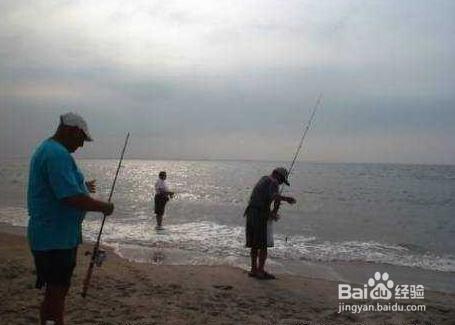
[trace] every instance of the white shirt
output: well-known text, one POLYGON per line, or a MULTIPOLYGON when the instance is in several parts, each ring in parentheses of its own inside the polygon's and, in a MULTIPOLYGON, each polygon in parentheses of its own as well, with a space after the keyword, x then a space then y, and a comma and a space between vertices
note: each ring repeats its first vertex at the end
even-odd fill
POLYGON ((160 178, 156 181, 155 186, 155 193, 158 194, 162 194, 170 191, 165 181, 160 178))

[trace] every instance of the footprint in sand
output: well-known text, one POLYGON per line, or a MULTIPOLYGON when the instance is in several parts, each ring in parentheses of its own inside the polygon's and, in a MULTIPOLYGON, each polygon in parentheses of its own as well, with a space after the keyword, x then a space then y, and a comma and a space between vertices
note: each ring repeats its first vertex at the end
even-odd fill
POLYGON ((229 290, 233 289, 233 286, 229 285, 213 285, 214 288, 222 290, 229 290))

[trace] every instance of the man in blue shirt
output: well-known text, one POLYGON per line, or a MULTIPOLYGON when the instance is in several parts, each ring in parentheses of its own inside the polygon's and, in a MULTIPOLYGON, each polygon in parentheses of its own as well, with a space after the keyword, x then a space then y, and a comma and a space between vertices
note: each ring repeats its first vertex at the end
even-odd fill
POLYGON ((40 309, 40 318, 43 325, 49 320, 58 325, 64 325, 63 315, 65 299, 69 289, 73 271, 76 264, 77 248, 82 241, 81 225, 86 212, 91 211, 101 212, 105 215, 111 215, 114 208, 112 203, 101 201, 90 197, 89 192, 95 193, 95 182, 85 182, 84 178, 71 154, 84 145, 84 141, 92 141, 85 120, 77 114, 68 113, 60 116, 60 123, 56 132, 52 137, 42 142, 33 154, 30 165, 27 200, 29 216, 29 222, 27 232, 28 240, 34 258, 37 276, 36 288, 46 287, 45 296, 40 309))

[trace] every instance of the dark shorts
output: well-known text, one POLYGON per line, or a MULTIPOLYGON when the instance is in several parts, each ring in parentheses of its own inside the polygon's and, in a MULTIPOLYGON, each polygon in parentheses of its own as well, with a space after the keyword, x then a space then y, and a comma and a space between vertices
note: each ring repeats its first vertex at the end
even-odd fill
POLYGON ((69 287, 71 283, 71 278, 76 265, 77 255, 77 247, 70 249, 63 249, 44 251, 32 251, 34 259, 37 277, 35 286, 39 289, 46 285, 51 285, 69 287))
POLYGON ((251 207, 246 210, 246 247, 253 248, 262 249, 267 248, 267 221, 268 215, 267 211, 263 211, 260 209, 251 207))
POLYGON ((163 195, 157 194, 159 195, 155 195, 154 200, 154 208, 155 214, 159 215, 163 215, 165 210, 165 206, 168 200, 169 200, 167 196, 168 195, 163 195))

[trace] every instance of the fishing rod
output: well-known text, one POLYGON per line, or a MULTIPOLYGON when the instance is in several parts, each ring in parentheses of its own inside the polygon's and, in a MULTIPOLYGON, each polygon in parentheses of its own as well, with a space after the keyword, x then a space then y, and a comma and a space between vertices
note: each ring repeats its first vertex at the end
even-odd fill
POLYGON ((297 158, 303 146, 304 140, 308 131, 310 128, 314 119, 316 112, 321 102, 322 98, 322 93, 321 93, 318 98, 316 103, 313 109, 309 120, 304 130, 298 146, 295 153, 289 168, 288 171, 288 179, 290 175, 295 164, 297 158))
MULTIPOLYGON (((312 124, 317 110, 320 105, 322 98, 322 92, 318 97, 318 98, 314 106, 307 124, 306 125, 304 129, 298 145, 296 150, 293 156, 293 158, 288 169, 288 173, 287 178, 288 180, 294 167, 296 161, 303 146, 304 142, 304 140, 312 124)), ((276 202, 278 203, 274 206, 273 213, 276 215, 279 209, 281 202, 276 202)), ((283 191, 284 187, 284 185, 280 187, 279 195, 280 193, 280 196, 283 191)))
MULTIPOLYGON (((84 299, 86 296, 90 281, 94 269, 95 263, 97 266, 101 266, 102 262, 105 258, 104 252, 99 249, 101 237, 106 218, 106 214, 104 214, 102 222, 95 245, 91 254, 91 258, 89 266, 87 270, 86 276, 83 283, 83 289, 81 294, 84 299)), ((130 134, 128 132, 125 141, 121 154, 118 165, 113 182, 111 188, 108 200, 110 204, 115 187, 116 183, 124 156, 125 152, 128 142, 130 134)))

